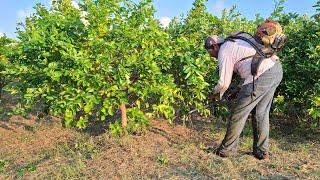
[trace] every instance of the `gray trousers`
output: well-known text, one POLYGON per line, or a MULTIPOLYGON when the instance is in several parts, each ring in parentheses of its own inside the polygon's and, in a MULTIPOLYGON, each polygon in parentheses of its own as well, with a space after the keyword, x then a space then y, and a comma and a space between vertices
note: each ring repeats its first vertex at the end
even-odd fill
POLYGON ((264 152, 268 152, 269 140, 269 115, 270 109, 275 91, 282 79, 283 73, 281 64, 278 60, 275 65, 271 68, 265 72, 255 80, 255 87, 254 92, 255 96, 252 96, 253 88, 252 83, 242 86, 235 104, 231 111, 231 115, 229 119, 226 135, 219 148, 220 152, 228 155, 232 155, 236 153, 240 135, 244 127, 246 121, 251 111, 252 112, 252 116, 253 140, 254 138, 253 147, 253 153, 264 152))

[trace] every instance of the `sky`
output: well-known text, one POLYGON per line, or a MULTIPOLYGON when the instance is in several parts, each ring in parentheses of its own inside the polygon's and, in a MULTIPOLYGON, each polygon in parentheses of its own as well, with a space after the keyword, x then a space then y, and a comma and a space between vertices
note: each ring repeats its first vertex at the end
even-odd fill
MULTIPOLYGON (((23 22, 26 16, 33 12, 33 7, 36 3, 40 3, 49 6, 51 0, 0 0, 0 37, 5 33, 8 37, 15 37, 16 26, 18 22, 23 22)), ((208 0, 207 5, 207 10, 217 16, 221 15, 222 10, 226 8, 227 9, 233 6, 233 5, 237 5, 238 11, 245 17, 251 19, 255 18, 255 14, 260 13, 262 17, 266 18, 270 15, 273 10, 275 5, 274 0, 208 0)), ((178 16, 182 14, 186 14, 191 8, 194 0, 153 0, 156 10, 156 16, 165 27, 173 17, 178 16)), ((304 14, 313 15, 316 9, 311 6, 315 5, 317 0, 287 0, 284 5, 285 5, 284 12, 296 12, 300 14, 304 14)))

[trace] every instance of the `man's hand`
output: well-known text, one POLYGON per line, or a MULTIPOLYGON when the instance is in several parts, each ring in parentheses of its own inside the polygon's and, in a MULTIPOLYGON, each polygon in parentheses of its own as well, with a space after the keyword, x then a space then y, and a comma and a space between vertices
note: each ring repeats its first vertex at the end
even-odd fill
POLYGON ((227 97, 225 98, 228 100, 232 100, 236 99, 241 89, 242 88, 238 88, 238 86, 235 90, 231 91, 227 97))
POLYGON ((219 101, 220 99, 220 93, 213 93, 209 95, 209 99, 215 101, 219 101))

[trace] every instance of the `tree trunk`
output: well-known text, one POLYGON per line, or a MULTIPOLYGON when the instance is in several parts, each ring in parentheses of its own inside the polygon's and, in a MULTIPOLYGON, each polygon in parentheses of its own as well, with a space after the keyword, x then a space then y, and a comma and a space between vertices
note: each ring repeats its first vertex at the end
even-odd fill
POLYGON ((124 129, 127 125, 127 121, 126 108, 125 104, 121 104, 120 106, 121 114, 121 118, 122 126, 124 129))

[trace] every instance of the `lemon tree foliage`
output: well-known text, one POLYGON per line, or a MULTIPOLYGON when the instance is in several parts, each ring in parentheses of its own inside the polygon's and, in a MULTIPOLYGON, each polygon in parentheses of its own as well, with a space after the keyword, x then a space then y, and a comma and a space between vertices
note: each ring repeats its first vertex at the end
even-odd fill
POLYGON ((170 38, 171 55, 166 60, 170 62, 170 66, 166 71, 174 76, 175 83, 181 91, 183 100, 177 103, 177 107, 179 107, 180 114, 187 118, 187 112, 193 109, 197 109, 201 113, 206 115, 210 113, 209 110, 204 107, 207 101, 207 97, 212 85, 209 81, 213 82, 217 78, 214 73, 216 67, 216 63, 210 59, 210 58, 206 53, 203 47, 203 39, 210 33, 212 29, 218 22, 219 19, 206 12, 204 0, 198 0, 200 1, 195 1, 194 6, 185 18, 177 19, 179 18, 174 19, 166 31, 170 38))
MULTIPOLYGON (((0 99, 1 97, 2 91, 5 86, 10 82, 10 78, 5 72, 6 69, 11 68, 11 58, 13 58, 14 51, 17 45, 14 40, 11 39, 5 36, 1 36, 3 37, 0 37, 0 99)), ((1 98, 0 100, 1 102, 1 98)))
POLYGON ((285 49, 280 55, 284 69, 284 77, 280 89, 279 95, 283 97, 282 109, 289 115, 302 116, 308 114, 315 119, 320 118, 320 105, 319 103, 320 91, 320 22, 318 16, 310 17, 305 15, 301 16, 291 13, 281 15, 279 19, 281 23, 285 25, 285 33, 289 36, 289 40, 285 49))
POLYGON ((203 47, 205 38, 211 34, 219 34, 222 36, 226 36, 232 32, 239 31, 253 32, 258 22, 263 21, 259 17, 254 21, 249 21, 241 17, 241 14, 237 12, 235 7, 228 11, 224 11, 223 16, 219 18, 207 12, 205 5, 207 0, 198 0, 194 2, 193 7, 187 15, 186 17, 176 18, 171 22, 169 28, 165 30, 169 35, 172 49, 171 56, 167 59, 171 64, 171 66, 167 72, 173 74, 175 82, 180 89, 183 99, 178 106, 182 118, 188 118, 187 113, 194 109, 203 115, 209 115, 210 113, 208 106, 209 102, 207 98, 213 89, 218 80, 217 61, 210 58, 203 47))
MULTIPOLYGON (((92 0, 82 1, 79 8, 72 6, 71 0, 58 0, 53 2, 52 8, 48 9, 39 4, 35 7, 36 13, 31 17, 27 19, 24 26, 19 28, 18 37, 20 41, 21 54, 16 61, 19 70, 15 73, 22 83, 19 89, 24 95, 26 107, 30 107, 36 102, 40 101, 46 104, 53 115, 63 116, 67 126, 75 126, 82 128, 87 126, 89 119, 96 118, 103 120, 115 114, 120 104, 124 103, 130 108, 137 108, 149 112, 153 112, 157 114, 164 114, 167 119, 172 120, 174 115, 173 103, 180 97, 179 90, 174 83, 173 75, 161 72, 170 65, 166 59, 170 52, 168 36, 159 26, 158 22, 153 17, 154 10, 151 1, 146 0, 136 4, 130 1, 108 0, 92 0)), ((140 112, 136 110, 128 112, 140 112)))
MULTIPOLYGON (((10 46, 12 53, 5 54, 7 46, 2 45, 6 40, 2 38, 0 51, 1 62, 0 67, 1 74, 16 81, 10 85, 11 92, 20 92, 23 96, 25 109, 29 109, 36 103, 43 103, 51 115, 63 117, 65 125, 84 128, 94 119, 105 120, 119 113, 119 106, 125 103, 129 120, 128 129, 131 133, 140 128, 147 126, 149 117, 163 117, 171 122, 176 116, 187 120, 189 111, 194 111, 207 116, 212 112, 207 108, 210 101, 208 97, 218 80, 217 61, 209 57, 203 46, 204 38, 211 34, 226 36, 231 32, 242 31, 253 33, 257 25, 264 20, 258 13, 255 20, 249 20, 242 17, 235 7, 224 11, 220 18, 206 11, 206 0, 195 0, 192 9, 184 16, 173 19, 168 27, 162 27, 153 15, 155 11, 151 0, 142 0, 138 2, 130 0, 79 0, 79 6, 73 6, 72 0, 54 0, 51 7, 47 8, 40 4, 35 5, 36 12, 23 23, 18 26, 18 45, 10 46), (8 58, 11 66, 2 66, 8 58)), ((278 91, 276 100, 277 110, 290 115, 295 115, 292 110, 298 113, 316 119, 320 117, 319 102, 320 94, 319 69, 320 45, 319 16, 308 17, 295 14, 282 12, 284 0, 280 0, 275 5, 275 9, 271 17, 281 22, 290 39, 284 51, 279 55, 285 71, 284 81, 278 91)), ((119 122, 110 126, 111 131, 118 133, 124 133, 119 122)), ((315 7, 319 9, 319 0, 315 7)))

